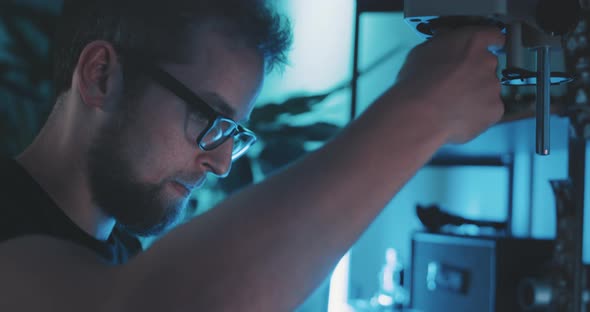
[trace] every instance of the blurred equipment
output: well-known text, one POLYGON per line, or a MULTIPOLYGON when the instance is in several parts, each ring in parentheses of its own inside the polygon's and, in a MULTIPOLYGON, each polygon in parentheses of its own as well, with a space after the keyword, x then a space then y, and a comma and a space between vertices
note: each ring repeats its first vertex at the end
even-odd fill
POLYGON ((404 267, 396 249, 390 247, 385 250, 385 260, 378 277, 379 286, 377 292, 369 299, 358 299, 353 301, 351 306, 354 312, 411 312, 407 308, 409 301, 409 293, 404 287, 404 267))
POLYGON ((539 273, 538 267, 552 257, 553 244, 551 241, 492 237, 470 237, 431 233, 416 233, 412 239, 411 294, 411 307, 416 310, 426 312, 452 311, 457 312, 511 312, 522 311, 518 302, 517 290, 521 280, 539 273))
POLYGON ((502 83, 506 85, 519 86, 536 85, 536 152, 540 155, 548 155, 550 151, 549 143, 550 86, 572 81, 573 76, 562 72, 551 72, 551 52, 562 52, 565 44, 565 36, 574 30, 578 22, 581 9, 578 0, 450 0, 446 1, 432 0, 405 0, 404 5, 405 19, 419 34, 428 39, 439 33, 461 27, 482 25, 499 27, 507 34, 507 43, 502 52, 506 53, 506 68, 502 70, 502 83), (537 62, 535 71, 527 67, 526 56, 529 51, 535 51, 537 62))
POLYGON ((397 311, 405 307, 409 297, 406 290, 403 287, 403 266, 399 258, 397 251, 393 248, 386 249, 385 262, 379 275, 379 282, 380 286, 378 292, 371 301, 372 306, 379 307, 378 311, 397 311))
MULTIPOLYGON (((590 1, 562 0, 451 0, 442 2, 433 0, 406 0, 404 9, 406 21, 424 37, 428 38, 447 30, 472 25, 498 26, 507 34, 507 43, 503 51, 506 55, 506 67, 502 72, 502 83, 509 86, 536 85, 537 116, 536 153, 543 155, 549 154, 549 129, 550 85, 574 81, 568 85, 566 114, 569 118, 571 127, 568 152, 568 179, 551 182, 556 202, 556 238, 548 254, 530 260, 525 269, 536 268, 518 276, 518 309, 513 307, 514 298, 510 297, 511 307, 518 311, 575 312, 586 311, 589 297, 586 278, 587 272, 582 263, 582 253, 587 140, 590 136, 590 105, 589 101, 590 83, 590 1), (551 54, 563 52, 567 73, 551 71, 551 54), (536 51, 536 68, 532 70, 526 60, 528 51, 536 51)), ((418 275, 412 279, 419 284, 424 279, 420 270, 426 270, 431 277, 425 286, 442 284, 434 277, 441 276, 443 288, 458 294, 467 289, 464 282, 469 279, 469 270, 452 262, 459 259, 445 259, 450 263, 438 262, 428 263, 425 269, 419 252, 416 256, 418 266, 412 270, 418 275)), ((436 210, 419 210, 423 222, 430 230, 439 231, 442 224, 463 223, 470 220, 460 220, 436 210)), ((415 284, 412 288, 416 309, 424 305, 420 287, 415 284)), ((537 243, 531 241, 522 245, 520 251, 525 251, 525 256, 534 251, 537 243)), ((496 274, 511 262, 496 262, 496 274)), ((450 297, 441 299, 447 302, 460 298, 450 297)), ((464 300, 474 300, 476 294, 471 294, 464 300)), ((480 305, 469 309, 480 311, 484 306, 480 305)), ((449 247, 444 250, 451 255, 454 247, 449 247)), ((500 253, 493 253, 496 260, 501 258, 500 253)), ((440 236, 445 238, 438 245, 444 244, 449 236, 440 236)), ((499 299, 498 292, 489 293, 499 299)), ((520 257, 518 252, 512 258, 520 257)))
POLYGON ((473 225, 479 229, 488 227, 493 229, 495 233, 499 235, 507 232, 507 228, 509 227, 509 222, 500 222, 488 221, 474 220, 454 215, 444 211, 437 205, 425 206, 417 205, 416 210, 417 215, 422 224, 431 232, 439 232, 444 228, 450 226, 460 227, 466 225, 473 225))
POLYGON ((580 260, 581 256, 581 247, 582 227, 577 218, 579 214, 572 196, 573 186, 570 180, 550 181, 556 198, 556 213, 557 233, 552 257, 540 267, 541 273, 521 281, 518 292, 520 305, 523 311, 574 311, 578 305, 586 306, 588 302, 588 292, 584 277, 587 273, 584 269, 580 260))
MULTIPOLYGON (((413 255, 408 274, 411 307, 420 312, 465 311, 501 311, 578 312, 589 311, 589 269, 582 264, 582 249, 586 182, 587 141, 590 137, 590 0, 407 0, 401 5, 402 0, 357 0, 354 33, 351 116, 356 116, 357 88, 359 73, 361 16, 373 13, 405 13, 406 22, 425 39, 450 29, 472 25, 490 25, 500 28, 507 36, 507 43, 500 58, 502 66, 503 94, 507 112, 522 112, 502 121, 516 120, 531 116, 536 99, 537 135, 536 153, 549 154, 547 118, 549 111, 549 85, 562 84, 552 90, 553 112, 569 119, 568 144, 562 148, 567 151, 568 175, 563 180, 551 182, 556 205, 556 238, 551 241, 511 238, 512 219, 506 219, 506 230, 502 230, 502 224, 483 224, 481 220, 473 220, 448 213, 435 206, 419 208, 420 219, 431 233, 416 233, 412 243, 413 255), (463 235, 460 226, 477 230, 463 235), (484 228, 489 229, 486 237, 481 236, 484 228)), ((512 131, 508 136, 496 141, 490 139, 491 151, 484 146, 477 146, 478 155, 483 156, 528 151, 528 146, 520 146, 521 142, 511 138, 523 135, 512 131), (509 149, 501 148, 508 141, 509 149)), ((446 151, 452 156, 462 155, 466 150, 452 148, 446 151)), ((531 219, 536 207, 529 207, 531 219)), ((511 131, 521 128, 506 126, 511 131)))
POLYGON ((568 71, 576 73, 576 79, 569 87, 569 104, 568 113, 571 125, 568 154, 568 178, 563 180, 551 181, 551 186, 555 196, 556 208, 556 237, 552 258, 543 265, 542 273, 520 282, 519 290, 520 304, 524 311, 576 311, 589 311, 588 306, 590 296, 588 290, 588 268, 583 267, 582 258, 586 169, 587 153, 587 141, 590 136, 590 103, 588 95, 590 91, 590 47, 589 43, 590 31, 590 17, 589 2, 585 1, 581 20, 572 35, 567 38, 567 45, 566 56, 568 71))

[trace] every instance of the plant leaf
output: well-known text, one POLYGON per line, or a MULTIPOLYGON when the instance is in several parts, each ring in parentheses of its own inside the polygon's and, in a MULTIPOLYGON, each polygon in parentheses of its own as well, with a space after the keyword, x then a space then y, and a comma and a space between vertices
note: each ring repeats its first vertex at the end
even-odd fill
POLYGON ((306 142, 307 141, 325 141, 331 138, 341 130, 341 127, 327 122, 319 122, 312 125, 298 126, 293 126, 285 125, 272 129, 264 129, 258 132, 259 136, 263 139, 271 137, 279 137, 283 140, 292 140, 294 139, 306 142))
POLYGON ((253 111, 250 123, 252 128, 261 127, 266 124, 272 123, 276 123, 280 116, 285 115, 297 115, 309 112, 311 111, 313 106, 325 100, 331 93, 325 93, 317 95, 298 96, 291 98, 280 104, 272 103, 259 106, 253 111))

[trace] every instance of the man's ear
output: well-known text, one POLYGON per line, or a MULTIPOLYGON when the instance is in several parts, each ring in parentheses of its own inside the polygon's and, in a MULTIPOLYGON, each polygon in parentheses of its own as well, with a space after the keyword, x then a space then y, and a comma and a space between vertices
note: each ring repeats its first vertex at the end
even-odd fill
POLYGON ((109 104, 115 102, 122 92, 122 70, 115 51, 112 45, 107 41, 94 41, 85 46, 79 57, 74 76, 74 87, 76 87, 83 101, 86 105, 102 109, 108 109, 109 104))

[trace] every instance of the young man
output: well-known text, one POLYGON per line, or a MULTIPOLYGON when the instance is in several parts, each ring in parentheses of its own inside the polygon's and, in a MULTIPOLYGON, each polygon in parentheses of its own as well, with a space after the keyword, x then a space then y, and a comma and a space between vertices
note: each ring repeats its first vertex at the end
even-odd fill
POLYGON ((318 151, 259 184, 245 189, 198 218, 173 230, 146 251, 132 258, 140 249, 135 239, 123 233, 154 234, 167 228, 191 191, 200 186, 208 173, 227 176, 233 161, 254 141, 254 135, 239 124, 249 116, 266 70, 282 63, 290 34, 261 0, 241 0, 95 1, 66 1, 56 55, 56 84, 59 97, 52 113, 37 139, 14 161, 1 165, 11 180, 2 182, 2 225, 5 233, 0 244, 0 311, 288 311, 296 307, 323 278, 393 196, 442 144, 467 142, 501 118, 500 84, 495 76, 496 59, 487 49, 504 44, 500 31, 473 27, 442 35, 412 50, 397 82, 339 136, 318 151))

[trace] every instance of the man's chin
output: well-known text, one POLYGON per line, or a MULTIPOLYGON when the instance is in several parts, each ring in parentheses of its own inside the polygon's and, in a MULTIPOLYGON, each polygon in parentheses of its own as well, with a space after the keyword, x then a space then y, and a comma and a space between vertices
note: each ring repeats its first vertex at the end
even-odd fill
POLYGON ((144 220, 130 224, 125 222, 118 222, 118 224, 124 228, 128 232, 134 235, 143 237, 150 236, 159 236, 165 233, 174 227, 178 222, 180 218, 183 206, 185 201, 180 201, 181 203, 167 207, 165 212, 160 213, 161 217, 156 220, 144 220))

